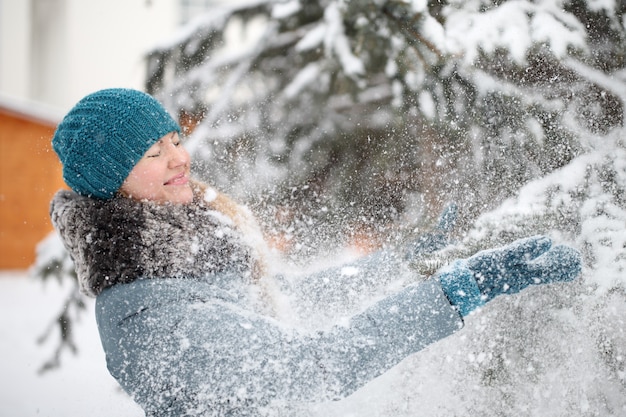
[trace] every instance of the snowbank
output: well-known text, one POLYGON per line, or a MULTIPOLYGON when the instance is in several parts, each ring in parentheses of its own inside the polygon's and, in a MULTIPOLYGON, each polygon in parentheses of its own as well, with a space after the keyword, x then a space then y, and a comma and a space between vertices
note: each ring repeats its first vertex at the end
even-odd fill
POLYGON ((77 323, 78 354, 74 356, 63 356, 62 368, 39 375, 38 371, 44 362, 51 357, 57 341, 51 340, 40 346, 36 341, 45 331, 52 317, 58 313, 69 288, 64 288, 53 280, 43 285, 41 280, 30 278, 24 271, 1 271, 0 276, 0 305, 2 309, 0 329, 0 374, 2 378, 0 389, 0 415, 8 417, 32 417, 113 416, 128 417, 143 416, 143 412, 121 391, 106 369, 104 354, 100 346, 91 303, 87 307, 90 314, 82 314, 77 323))

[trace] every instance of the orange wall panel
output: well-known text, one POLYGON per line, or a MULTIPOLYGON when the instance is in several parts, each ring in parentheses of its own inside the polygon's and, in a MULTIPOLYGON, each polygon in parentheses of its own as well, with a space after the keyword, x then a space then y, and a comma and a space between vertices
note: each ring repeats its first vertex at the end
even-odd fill
POLYGON ((50 141, 56 127, 49 123, 32 120, 25 117, 0 110, 0 154, 3 161, 0 165, 0 269, 26 269, 34 263, 36 246, 52 229, 49 214, 49 204, 52 197, 57 190, 64 187, 60 162, 51 147, 50 141))

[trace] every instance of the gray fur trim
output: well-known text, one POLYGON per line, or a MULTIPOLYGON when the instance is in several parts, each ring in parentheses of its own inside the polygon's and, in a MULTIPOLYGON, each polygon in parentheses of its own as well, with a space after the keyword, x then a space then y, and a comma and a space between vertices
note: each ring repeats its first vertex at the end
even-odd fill
POLYGON ((126 283, 141 278, 179 277, 184 278, 204 278, 223 271, 237 271, 247 276, 252 270, 251 251, 229 219, 206 206, 202 199, 196 198, 193 203, 184 205, 163 205, 147 202, 138 202, 124 197, 102 200, 80 196, 74 192, 62 190, 56 194, 51 203, 51 218, 74 262, 81 289, 87 295, 96 296, 105 288, 118 283, 126 283))

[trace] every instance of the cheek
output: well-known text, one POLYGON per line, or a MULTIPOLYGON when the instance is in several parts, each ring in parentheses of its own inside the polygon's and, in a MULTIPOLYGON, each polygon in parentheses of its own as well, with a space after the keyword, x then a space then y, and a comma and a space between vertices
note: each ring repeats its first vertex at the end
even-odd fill
POLYGON ((129 176, 128 183, 137 188, 143 187, 147 186, 151 184, 151 175, 147 172, 143 170, 133 171, 129 176))
POLYGON ((122 192, 142 198, 149 198, 162 184, 162 178, 157 167, 150 164, 143 165, 137 165, 131 172, 122 187, 122 192))

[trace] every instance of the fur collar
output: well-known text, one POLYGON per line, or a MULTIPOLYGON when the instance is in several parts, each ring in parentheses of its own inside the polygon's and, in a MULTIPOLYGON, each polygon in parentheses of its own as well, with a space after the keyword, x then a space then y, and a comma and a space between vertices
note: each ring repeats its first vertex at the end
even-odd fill
POLYGON ((71 191, 62 190, 55 195, 51 204, 51 218, 74 262, 82 293, 96 297, 103 289, 118 283, 127 283, 140 278, 205 278, 224 271, 233 271, 249 278, 254 268, 254 252, 249 244, 245 243, 245 238, 229 217, 211 208, 200 189, 195 188, 193 202, 185 205, 161 205, 149 202, 139 202, 120 196, 109 200, 100 200, 81 196, 71 191))

